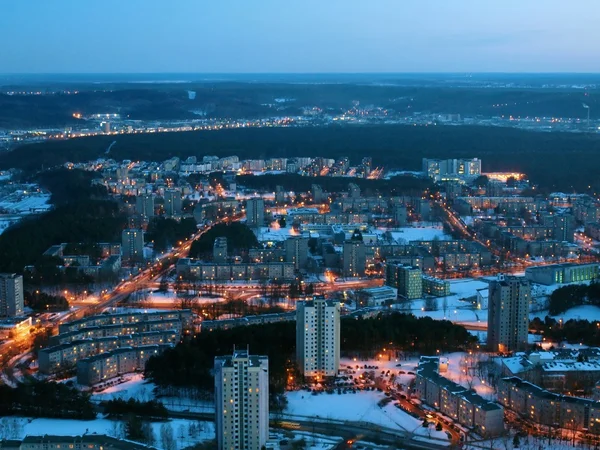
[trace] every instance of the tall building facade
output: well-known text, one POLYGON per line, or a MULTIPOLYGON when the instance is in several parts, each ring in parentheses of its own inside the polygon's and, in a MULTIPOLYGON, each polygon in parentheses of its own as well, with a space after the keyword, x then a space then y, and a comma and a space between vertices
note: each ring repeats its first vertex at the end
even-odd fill
POLYGON ((246 203, 246 224, 250 227, 260 227, 264 225, 264 200, 261 198, 249 198, 246 203))
POLYGON ((343 247, 343 253, 342 257, 343 261, 343 277, 361 277, 365 275, 366 263, 366 254, 364 242, 361 240, 349 240, 344 242, 343 247))
POLYGON ((170 189, 165 191, 164 199, 165 216, 170 217, 180 216, 182 212, 182 198, 180 190, 170 189))
POLYGON ((143 231, 139 229, 125 229, 122 233, 122 257, 124 261, 135 262, 144 261, 143 252, 144 242, 143 231))
POLYGON ((297 270, 305 268, 308 261, 308 238, 304 237, 293 237, 288 239, 284 242, 285 256, 285 261, 294 264, 294 268, 297 270))
POLYGON ((329 377, 336 376, 339 368, 340 352, 340 303, 328 300, 322 296, 318 296, 310 301, 301 301, 297 303, 296 318, 296 358, 297 366, 304 376, 314 378, 329 377))
POLYGON ((396 266, 397 274, 397 283, 398 295, 403 298, 409 300, 422 298, 423 292, 422 272, 418 267, 400 265, 396 266))
POLYGON ((441 181, 449 177, 466 178, 474 178, 481 175, 481 160, 477 158, 467 159, 448 159, 444 160, 423 158, 422 163, 422 169, 425 174, 436 181, 441 181))
POLYGON ((136 213, 147 218, 154 217, 154 199, 153 195, 149 194, 141 194, 136 199, 136 213))
POLYGON ((268 360, 266 356, 251 356, 248 350, 234 350, 232 355, 216 357, 214 364, 216 426, 217 447, 220 450, 261 450, 268 440, 269 434, 269 383, 268 360))
POLYGON ((529 281, 524 277, 499 275, 497 279, 492 281, 489 286, 488 313, 488 332, 487 339, 489 350, 497 352, 503 352, 521 350, 527 348, 528 338, 529 312, 529 305, 531 298, 531 289, 529 281))
POLYGON ((217 237, 214 242, 213 247, 213 261, 216 263, 223 263, 227 262, 227 237, 217 237))
POLYGON ((15 317, 23 315, 24 303, 23 279, 21 275, 4 273, 0 275, 0 317, 15 317))

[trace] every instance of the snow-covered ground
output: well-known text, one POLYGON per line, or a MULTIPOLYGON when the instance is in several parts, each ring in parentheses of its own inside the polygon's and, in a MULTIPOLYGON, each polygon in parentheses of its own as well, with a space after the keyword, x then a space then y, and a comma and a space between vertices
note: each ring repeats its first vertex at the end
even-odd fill
POLYGON ((392 230, 389 230, 382 228, 375 230, 376 233, 381 235, 389 231, 393 239, 400 242, 406 242, 422 240, 429 241, 437 238, 441 240, 448 240, 452 238, 444 232, 443 228, 441 224, 432 226, 421 225, 417 226, 396 228, 392 230))
POLYGON ((280 227, 278 223, 274 222, 270 227, 261 227, 257 230, 255 229, 254 231, 256 235, 259 242, 273 242, 284 241, 292 236, 297 236, 300 234, 296 231, 289 225, 285 227, 280 227))
MULTIPOLYGON (((3 430, 4 436, 0 435, 0 438, 22 439, 27 435, 33 436, 48 435, 70 436, 88 434, 102 434, 124 439, 124 422, 102 418, 88 421, 59 419, 37 419, 17 417, 5 417, 0 420, 0 430, 3 430)), ((204 422, 181 419, 173 419, 166 422, 153 422, 152 426, 156 447, 161 448, 160 431, 162 426, 170 426, 177 443, 177 448, 181 449, 202 442, 215 439, 214 423, 210 422, 204 422)))
MULTIPOLYGON (((166 292, 160 292, 156 290, 147 290, 139 294, 141 297, 141 301, 148 305, 160 305, 177 304, 181 302, 181 299, 177 297, 175 292, 171 289, 166 292)), ((225 300, 221 297, 212 297, 198 296, 193 298, 194 304, 219 302, 225 300)))
POLYGON ((32 187, 33 192, 29 191, 20 191, 14 192, 0 199, 0 210, 5 213, 0 215, 0 233, 10 226, 16 224, 26 216, 32 214, 43 212, 48 210, 53 206, 49 203, 51 195, 37 192, 37 187, 32 187))
POLYGON ((478 309, 469 301, 465 299, 476 297, 478 289, 484 289, 488 287, 488 283, 483 279, 462 279, 450 280, 450 286, 451 296, 430 299, 426 300, 422 299, 418 299, 403 303, 393 305, 393 307, 403 311, 409 311, 418 317, 431 317, 437 320, 447 319, 455 322, 466 323, 483 324, 487 323, 487 309, 478 309))
MULTIPOLYGON (((565 322, 572 319, 579 320, 600 321, 600 307, 592 305, 581 305, 570 309, 564 312, 551 317, 557 320, 561 319, 565 322)), ((532 319, 536 317, 543 319, 549 314, 549 310, 544 310, 531 313, 530 318, 532 319)))
POLYGON ((391 403, 383 407, 378 406, 379 401, 386 398, 383 393, 375 391, 359 391, 355 394, 349 393, 340 395, 336 393, 332 394, 321 393, 315 396, 306 391, 294 391, 286 394, 288 401, 288 406, 284 414, 294 417, 316 417, 322 419, 327 419, 349 421, 361 421, 368 422, 391 428, 399 429, 411 432, 422 426, 422 421, 411 416, 396 407, 391 403))
POLYGON ((127 376, 127 381, 92 394, 92 399, 99 402, 107 400, 116 399, 128 400, 132 398, 142 401, 147 401, 157 399, 162 402, 167 409, 174 411, 207 412, 214 412, 214 405, 212 401, 204 401, 196 399, 192 399, 185 396, 177 397, 156 397, 154 389, 156 385, 145 381, 140 373, 127 376))

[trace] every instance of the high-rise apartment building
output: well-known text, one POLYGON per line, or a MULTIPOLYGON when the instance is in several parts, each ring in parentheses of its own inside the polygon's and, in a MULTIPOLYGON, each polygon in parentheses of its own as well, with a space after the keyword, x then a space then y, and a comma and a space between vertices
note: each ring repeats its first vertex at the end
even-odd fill
POLYGON ((139 229, 125 229, 122 233, 122 257, 124 261, 135 262, 143 261, 144 257, 143 254, 144 240, 143 231, 139 229))
POLYGON ((250 227, 260 227, 264 225, 264 199, 256 197, 258 198, 249 198, 246 203, 246 224, 250 227))
POLYGON ((305 237, 292 237, 287 239, 284 243, 285 255, 285 261, 294 264, 294 268, 297 270, 305 268, 308 260, 308 243, 309 239, 305 237))
POLYGON ((348 187, 349 197, 350 198, 360 198, 361 194, 361 192, 360 188, 357 184, 353 183, 349 183, 348 187))
POLYGON ((182 211, 182 200, 181 191, 174 189, 169 189, 165 191, 164 199, 165 216, 170 217, 180 216, 182 211))
POLYGON ((296 320, 296 361, 299 369, 305 377, 318 378, 336 376, 339 368, 340 352, 340 303, 328 300, 321 296, 316 296, 312 301, 297 301, 296 320))
POLYGON ((0 274, 0 317, 15 317, 23 315, 24 303, 23 278, 21 275, 5 273, 0 274))
POLYGON ((141 194, 136 199, 136 213, 147 218, 154 217, 154 198, 152 194, 141 194))
POLYGON ((345 241, 343 245, 343 253, 342 257, 343 261, 343 277, 361 277, 365 275, 366 263, 366 254, 364 242, 361 240, 350 239, 352 240, 345 241))
POLYGON ((386 266, 386 282, 389 286, 396 287, 398 291, 398 296, 406 300, 422 298, 423 294, 423 288, 422 271, 417 267, 391 263, 386 266))
POLYGON ((216 428, 217 446, 218 450, 261 450, 268 440, 269 434, 269 383, 268 360, 267 356, 256 356, 250 355, 248 350, 234 350, 232 355, 216 357, 214 364, 216 428))
POLYGON ((530 282, 524 277, 499 275, 497 279, 490 282, 488 304, 488 328, 487 341, 489 349, 496 352, 504 352, 526 349, 528 341, 529 307, 531 296, 530 282))
POLYGON ((213 261, 216 263, 223 263, 227 262, 227 237, 217 237, 214 242, 213 247, 213 261))

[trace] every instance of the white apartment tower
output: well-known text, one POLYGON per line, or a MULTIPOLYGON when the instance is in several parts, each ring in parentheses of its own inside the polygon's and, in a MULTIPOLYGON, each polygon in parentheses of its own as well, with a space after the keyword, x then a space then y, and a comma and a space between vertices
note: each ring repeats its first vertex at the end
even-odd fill
POLYGON ((23 281, 22 275, 4 273, 0 275, 0 317, 15 317, 23 315, 24 302, 23 281))
POLYGON ((528 342, 529 305, 531 298, 531 290, 529 281, 524 277, 499 275, 497 280, 490 282, 488 304, 488 331, 487 342, 490 350, 496 352, 506 352, 526 349, 528 342))
POLYGON ((269 385, 268 362, 267 356, 251 356, 248 350, 239 350, 234 348, 233 355, 216 357, 214 363, 215 389, 216 433, 218 450, 261 450, 268 440, 269 434, 269 385))
POLYGON ((301 301, 297 303, 296 318, 296 361, 299 369, 305 377, 315 378, 330 377, 337 375, 340 357, 340 303, 328 300, 321 296, 317 296, 311 301, 301 301))

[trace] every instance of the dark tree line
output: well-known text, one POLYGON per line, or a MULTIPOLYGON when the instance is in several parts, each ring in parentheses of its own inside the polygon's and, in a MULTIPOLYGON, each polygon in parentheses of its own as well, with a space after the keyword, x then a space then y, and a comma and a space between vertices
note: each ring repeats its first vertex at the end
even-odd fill
POLYGON ((27 384, 20 384, 14 388, 4 385, 0 385, 0 416, 13 415, 36 417, 41 417, 90 420, 96 417, 89 395, 65 384, 61 383, 34 381, 27 384))
POLYGON ((133 398, 128 399, 130 400, 117 399, 113 399, 102 403, 105 413, 109 415, 121 417, 131 415, 160 419, 166 419, 168 416, 168 412, 165 406, 160 401, 154 400, 143 402, 133 398))
POLYGON ((214 240, 218 237, 227 237, 227 242, 229 255, 236 251, 244 251, 259 245, 256 237, 252 230, 244 224, 239 222, 233 222, 228 224, 222 223, 217 224, 207 231, 199 238, 193 242, 188 255, 193 258, 206 257, 212 254, 214 240))
POLYGON ((160 252, 164 251, 171 247, 175 246, 179 242, 190 238, 197 230, 196 223, 193 218, 184 218, 179 221, 173 219, 162 217, 155 217, 149 222, 146 237, 146 241, 153 242, 155 251, 160 252))
MULTIPOLYGON (((341 177, 308 177, 295 174, 268 174, 259 176, 249 175, 236 176, 236 181, 241 185, 253 189, 274 191, 277 186, 282 186, 286 191, 303 192, 310 192, 312 184, 318 184, 327 192, 337 193, 348 190, 349 178, 341 177)), ((434 189, 431 180, 410 176, 397 176, 388 180, 352 179, 352 182, 358 185, 364 195, 371 196, 378 194, 388 196, 412 194, 419 195, 426 189, 434 189)))
POLYGON ((542 319, 536 317, 531 321, 529 327, 531 332, 544 336, 548 341, 555 342, 566 342, 591 346, 600 346, 600 322, 596 321, 580 320, 571 319, 565 322, 558 321, 548 316, 542 319))
MULTIPOLYGON (((286 384, 287 370, 293 370, 294 366, 296 341, 295 322, 276 323, 237 327, 226 330, 205 331, 198 334, 189 342, 180 343, 176 347, 150 359, 146 365, 145 376, 159 386, 194 387, 203 391, 213 391, 213 377, 211 373, 215 356, 231 354, 234 346, 243 346, 248 345, 252 354, 269 356, 270 392, 274 395, 281 392, 286 384)), ((429 318, 417 318, 411 315, 397 313, 366 319, 345 318, 341 323, 341 352, 347 354, 380 352, 383 347, 391 345, 400 350, 433 353, 437 351, 452 351, 466 348, 475 343, 476 339, 463 328, 448 321, 436 321, 429 318)))
POLYGON ((24 299, 25 305, 36 311, 64 311, 69 308, 69 304, 67 300, 64 296, 56 295, 52 295, 38 291, 26 291, 24 294, 24 299))
MULTIPOLYGON (((596 175, 600 162, 600 138, 595 134, 554 132, 544 133, 509 128, 468 126, 433 126, 369 125, 358 127, 341 126, 284 128, 244 128, 220 131, 216 133, 200 132, 123 135, 111 151, 115 159, 149 160, 160 161, 173 156, 198 156, 198 148, 211 148, 211 153, 220 156, 238 155, 242 159, 270 155, 284 157, 304 156, 349 157, 352 164, 357 164, 363 156, 372 156, 374 165, 411 170, 421 170, 421 158, 449 158, 478 157, 482 159, 485 171, 520 171, 526 173, 532 182, 550 190, 573 191, 587 191, 589 185, 596 189, 600 188, 600 183, 596 175)), ((0 168, 7 169, 12 167, 33 171, 70 161, 85 161, 101 157, 114 139, 111 135, 61 141, 52 141, 24 146, 0 156, 0 168)), ((581 112, 581 100, 575 102, 581 112)))
POLYGON ((588 285, 570 285, 561 287, 552 292, 549 299, 549 313, 553 316, 564 312, 573 307, 586 304, 600 306, 600 282, 595 280, 588 285))

